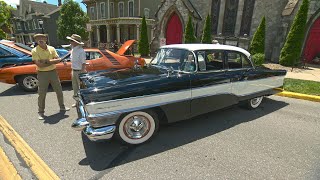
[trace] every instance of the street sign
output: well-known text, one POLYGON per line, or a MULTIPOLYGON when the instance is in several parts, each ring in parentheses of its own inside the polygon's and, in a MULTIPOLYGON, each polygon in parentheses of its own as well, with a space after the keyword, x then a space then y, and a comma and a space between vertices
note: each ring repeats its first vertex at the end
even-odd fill
POLYGON ((160 38, 160 47, 166 45, 166 38, 160 38))
POLYGON ((86 24, 87 31, 91 31, 91 24, 89 23, 86 24))

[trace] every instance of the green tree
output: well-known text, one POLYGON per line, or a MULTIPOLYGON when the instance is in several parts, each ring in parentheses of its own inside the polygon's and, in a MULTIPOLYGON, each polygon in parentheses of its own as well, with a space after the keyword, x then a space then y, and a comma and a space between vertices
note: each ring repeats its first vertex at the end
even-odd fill
POLYGON ((71 36, 72 34, 76 34, 81 35, 82 39, 87 40, 88 38, 88 33, 86 30, 86 25, 89 21, 89 18, 85 12, 83 11, 78 3, 72 0, 65 0, 61 8, 60 12, 60 16, 57 22, 58 28, 57 32, 58 34, 59 39, 63 40, 67 40, 66 39, 67 36, 71 36))
POLYGON ((265 55, 261 53, 257 53, 253 55, 252 54, 252 59, 256 67, 257 66, 262 66, 263 63, 264 65, 265 59, 265 55))
POLYGON ((185 43, 194 43, 196 42, 196 38, 194 34, 195 34, 194 31, 193 25, 192 21, 191 16, 189 16, 185 32, 185 43))
POLYGON ((307 18, 308 14, 309 0, 303 0, 302 4, 299 9, 296 15, 295 16, 294 20, 287 37, 284 45, 282 49, 281 50, 279 63, 282 65, 287 66, 293 66, 297 64, 299 62, 301 53, 302 45, 304 38, 305 35, 307 18))
POLYGON ((212 27, 211 29, 211 18, 209 13, 206 18, 205 25, 202 36, 201 42, 204 43, 208 43, 208 44, 212 42, 211 31, 212 27))
POLYGON ((0 39, 5 39, 6 37, 6 33, 1 29, 4 28, 8 28, 10 27, 10 23, 11 13, 12 7, 8 5, 3 1, 0 1, 0 39))
POLYGON ((141 26, 140 35, 140 39, 138 45, 138 50, 141 56, 148 56, 149 54, 149 44, 147 30, 147 26, 145 17, 143 17, 141 26))
POLYGON ((252 40, 250 44, 249 50, 252 55, 259 53, 264 54, 265 54, 265 32, 266 26, 265 21, 265 17, 263 17, 256 31, 253 36, 252 40))

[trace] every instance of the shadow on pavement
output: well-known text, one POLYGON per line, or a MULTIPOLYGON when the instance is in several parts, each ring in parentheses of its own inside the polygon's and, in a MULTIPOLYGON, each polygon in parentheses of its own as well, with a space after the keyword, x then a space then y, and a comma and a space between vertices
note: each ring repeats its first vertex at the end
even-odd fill
POLYGON ((45 116, 44 121, 43 123, 48 124, 56 124, 60 122, 60 121, 69 117, 69 115, 64 114, 67 112, 63 111, 61 111, 57 113, 49 116, 45 116))
MULTIPOLYGON (((0 93, 0 96, 11 96, 24 95, 37 94, 37 90, 36 92, 29 92, 25 91, 18 86, 20 85, 17 85, 13 86, 6 90, 0 93)), ((70 91, 72 90, 72 86, 71 82, 63 82, 61 83, 63 91, 70 91)), ((54 92, 51 86, 49 86, 48 91, 49 92, 54 92)))
POLYGON ((101 171, 91 179, 99 179, 109 172, 115 167, 127 163, 147 157, 184 145, 229 129, 240 124, 252 121, 276 111, 288 105, 287 103, 266 98, 260 108, 252 111, 240 108, 237 106, 222 110, 213 112, 187 120, 160 127, 159 132, 150 142, 137 146, 124 146, 113 140, 111 141, 96 143, 98 142, 92 142, 82 133, 83 144, 87 157, 80 161, 78 165, 89 165, 94 171, 101 171))

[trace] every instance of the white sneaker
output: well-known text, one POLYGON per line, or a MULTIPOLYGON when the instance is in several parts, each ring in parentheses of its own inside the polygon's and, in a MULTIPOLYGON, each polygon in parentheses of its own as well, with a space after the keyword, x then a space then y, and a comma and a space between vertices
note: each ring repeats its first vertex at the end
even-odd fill
POLYGON ((38 113, 38 119, 40 120, 44 120, 44 113, 38 113))
POLYGON ((72 104, 72 106, 73 108, 77 106, 76 104, 72 104))

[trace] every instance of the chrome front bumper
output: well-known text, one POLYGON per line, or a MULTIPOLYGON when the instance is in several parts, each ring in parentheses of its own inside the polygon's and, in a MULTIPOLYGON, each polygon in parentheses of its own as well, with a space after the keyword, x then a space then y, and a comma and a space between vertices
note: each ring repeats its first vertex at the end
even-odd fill
POLYGON ((116 128, 116 126, 108 126, 100 128, 92 128, 90 125, 86 127, 87 128, 83 130, 84 134, 92 141, 107 140, 112 138, 116 128))
POLYGON ((82 118, 78 119, 73 123, 71 127, 77 131, 79 131, 83 130, 84 134, 92 141, 105 140, 111 139, 116 129, 116 126, 114 125, 107 126, 105 127, 93 128, 85 118, 82 118))
POLYGON ((78 119, 73 122, 71 126, 74 130, 79 131, 83 131, 86 136, 92 141, 107 140, 112 138, 114 133, 116 129, 116 126, 114 125, 110 125, 102 127, 94 128, 93 128, 87 120, 86 112, 85 111, 83 105, 81 101, 79 101, 79 108, 78 108, 80 115, 81 113, 81 118, 78 119))

